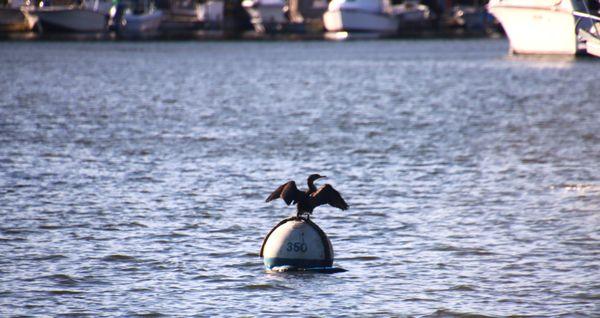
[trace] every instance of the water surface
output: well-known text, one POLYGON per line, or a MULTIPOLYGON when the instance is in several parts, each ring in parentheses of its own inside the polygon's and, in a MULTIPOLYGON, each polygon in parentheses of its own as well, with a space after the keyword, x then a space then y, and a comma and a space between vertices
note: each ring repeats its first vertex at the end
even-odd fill
POLYGON ((600 83, 600 62, 589 59, 510 58, 504 40, 434 41, 288 42, 11 43, 1 43, 0 53, 0 316, 32 315, 71 316, 407 316, 600 316, 600 83), (289 179, 301 180, 315 172, 326 175, 352 206, 346 213, 327 206, 316 210, 314 219, 329 235, 336 253, 335 265, 349 271, 335 274, 268 274, 258 255, 263 236, 280 220, 294 212, 282 202, 263 203, 270 192, 289 179))

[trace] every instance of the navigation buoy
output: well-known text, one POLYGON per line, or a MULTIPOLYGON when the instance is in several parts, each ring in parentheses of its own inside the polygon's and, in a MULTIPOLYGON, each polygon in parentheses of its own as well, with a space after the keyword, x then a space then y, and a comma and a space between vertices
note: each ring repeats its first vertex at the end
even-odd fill
POLYGON ((286 267, 294 269, 316 269, 329 268, 332 266, 334 257, 332 245, 326 234, 313 222, 308 219, 295 216, 283 220, 274 227, 267 235, 264 240, 260 251, 260 255, 263 259, 266 269, 272 269, 276 267, 286 267))

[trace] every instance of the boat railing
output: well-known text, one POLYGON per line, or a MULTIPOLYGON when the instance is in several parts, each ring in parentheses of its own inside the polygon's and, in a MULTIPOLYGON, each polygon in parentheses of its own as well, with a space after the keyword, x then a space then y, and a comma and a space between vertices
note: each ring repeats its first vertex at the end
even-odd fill
POLYGON ((600 21, 600 17, 585 13, 576 11, 574 11, 573 14, 574 15, 578 17, 592 19, 590 20, 600 21))

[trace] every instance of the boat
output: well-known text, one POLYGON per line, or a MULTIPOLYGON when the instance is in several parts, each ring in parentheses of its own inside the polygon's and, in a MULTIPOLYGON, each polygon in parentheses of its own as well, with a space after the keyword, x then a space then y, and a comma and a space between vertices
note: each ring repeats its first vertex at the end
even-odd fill
POLYGON ((173 32, 177 33, 183 31, 195 31, 201 29, 203 25, 203 8, 198 1, 190 0, 156 0, 155 4, 157 8, 163 12, 163 18, 159 28, 163 32, 173 32))
POLYGON ((399 4, 392 6, 392 15, 399 19, 401 27, 406 27, 410 28, 415 27, 422 27, 429 26, 432 20, 432 15, 430 11, 428 6, 420 3, 420 1, 412 0, 407 0, 399 4))
POLYGON ((142 1, 123 2, 118 5, 116 14, 115 15, 115 29, 118 35, 122 37, 141 37, 156 34, 163 18, 163 14, 161 10, 157 10, 150 1, 144 0, 142 1))
POLYGON ((204 25, 204 28, 210 30, 218 30, 222 29, 223 25, 224 17, 224 1, 208 0, 200 5, 200 11, 199 16, 204 25))
POLYGON ((38 21, 38 27, 41 32, 63 31, 66 32, 101 32, 106 30, 108 20, 106 14, 104 14, 94 10, 84 8, 70 7, 49 7, 45 8, 41 8, 28 12, 29 16, 37 17, 38 21))
POLYGON ((392 9, 389 0, 332 0, 329 4, 328 9, 323 18, 325 29, 330 32, 364 32, 387 33, 393 33, 397 32, 399 24, 399 18, 392 14, 392 9))
POLYGON ((540 54, 563 55, 575 55, 578 49, 576 31, 576 21, 573 14, 579 1, 557 0, 491 0, 488 5, 488 11, 498 19, 509 39, 511 53, 518 54, 540 54))
POLYGON ((456 5, 451 8, 448 24, 451 27, 463 29, 469 31, 484 31, 493 23, 493 19, 485 8, 480 6, 456 5))
POLYGON ((589 32, 581 30, 581 34, 583 41, 584 39, 585 45, 585 49, 586 53, 592 56, 599 57, 600 57, 600 35, 598 32, 594 33, 589 32))
POLYGON ((585 3, 583 8, 586 12, 576 11, 572 14, 576 17, 577 29, 578 38, 581 42, 586 54, 596 57, 600 57, 600 2, 585 3))
POLYGON ((122 36, 138 36, 151 35, 156 34, 162 20, 163 16, 163 12, 159 10, 155 10, 150 12, 137 13, 129 12, 124 15, 120 25, 117 30, 118 34, 122 36))
POLYGON ((288 29, 297 30, 306 33, 320 33, 324 30, 323 17, 324 13, 327 11, 328 5, 327 0, 288 0, 288 8, 287 13, 289 17, 291 27, 288 29))
POLYGON ((27 19, 22 10, 27 10, 30 6, 26 3, 21 0, 9 0, 0 5, 0 32, 31 31, 37 21, 36 19, 27 19))
POLYGON ((51 6, 46 6, 38 7, 32 10, 23 11, 29 19, 37 19, 38 30, 42 32, 51 32, 55 31, 64 32, 80 32, 87 33, 107 31, 109 17, 109 13, 112 3, 108 2, 101 2, 97 0, 92 3, 85 2, 75 3, 68 1, 54 0, 51 6))
POLYGON ((318 20, 322 21, 323 14, 327 11, 328 5, 327 0, 288 0, 288 9, 290 20, 295 23, 304 23, 308 20, 318 20))
POLYGON ((286 8, 286 4, 284 0, 242 0, 242 6, 250 16, 250 21, 257 32, 262 33, 266 32, 268 33, 281 31, 283 28, 289 21, 285 14, 284 9, 286 8))

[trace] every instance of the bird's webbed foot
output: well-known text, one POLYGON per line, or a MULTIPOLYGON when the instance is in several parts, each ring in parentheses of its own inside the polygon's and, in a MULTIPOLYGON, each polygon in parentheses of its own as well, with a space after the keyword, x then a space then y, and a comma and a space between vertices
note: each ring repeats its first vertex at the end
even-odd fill
POLYGON ((310 218, 310 213, 304 212, 298 212, 297 215, 297 217, 305 220, 309 220, 310 218))

